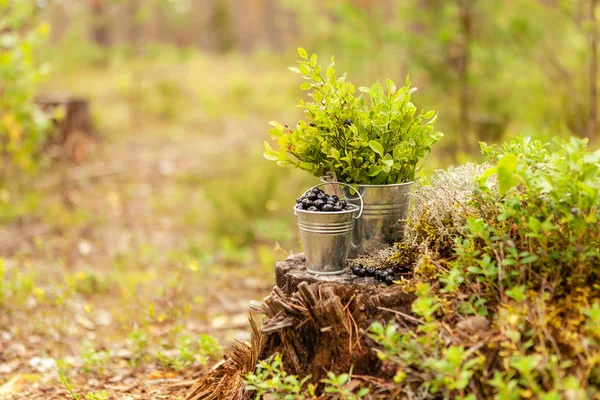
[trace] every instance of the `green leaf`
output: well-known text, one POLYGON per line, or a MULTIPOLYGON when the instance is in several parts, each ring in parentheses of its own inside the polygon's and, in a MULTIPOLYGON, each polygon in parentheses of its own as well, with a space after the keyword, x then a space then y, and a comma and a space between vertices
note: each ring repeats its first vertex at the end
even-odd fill
POLYGON ((370 167, 368 172, 368 176, 371 177, 373 177, 377 175, 382 171, 382 167, 378 165, 373 165, 375 166, 370 167))
POLYGON ((269 130, 269 135, 274 139, 279 138, 282 134, 281 130, 280 130, 276 128, 273 128, 269 130))
POLYGON ((426 119, 430 119, 436 115, 434 114, 436 114, 434 110, 430 110, 422 115, 422 118, 426 119))
POLYGON ((300 87, 301 90, 308 90, 312 88, 311 83, 309 82, 304 82, 300 87))
POLYGON ((395 84, 391 79, 387 79, 386 83, 389 95, 394 94, 395 94, 397 89, 395 84))
POLYGON ((340 385, 344 385, 348 382, 349 378, 349 374, 345 373, 341 374, 337 378, 339 386, 340 385))
POLYGON ((382 157, 383 157, 384 153, 384 149, 382 145, 378 142, 374 140, 370 140, 372 141, 369 141, 369 147, 376 153, 382 157))
POLYGON ((340 158, 340 152, 335 148, 331 148, 330 151, 330 156, 336 160, 339 160, 340 158))
POLYGON ((499 188, 499 192, 500 196, 504 196, 508 190, 512 189, 513 187, 517 186, 518 182, 516 178, 516 171, 518 164, 518 159, 516 155, 512 154, 506 154, 498 161, 497 170, 498 182, 499 188))
POLYGON ((524 264, 529 264, 534 262, 538 260, 538 256, 536 255, 531 255, 519 260, 524 264))
POLYGON ((296 67, 288 67, 289 70, 296 73, 301 73, 300 69, 296 67))
POLYGON ((303 75, 308 76, 311 74, 310 69, 310 67, 306 64, 300 64, 300 68, 299 66, 300 71, 303 75))
POLYGON ((377 175, 372 181, 371 184, 384 184, 387 179, 389 175, 389 174, 383 171, 377 175))
POLYGON ((371 99, 374 104, 378 104, 378 100, 382 97, 384 96, 383 89, 383 88, 379 82, 377 82, 370 88, 369 92, 371 97, 371 99))
POLYGON ((269 144, 265 141, 264 144, 266 150, 263 154, 264 157, 269 160, 275 161, 279 160, 278 154, 271 148, 269 144))
POLYGON ((278 155, 278 161, 281 162, 285 162, 287 159, 287 152, 285 148, 283 147, 282 147, 279 152, 278 155))
POLYGON ((303 169, 310 171, 313 171, 315 168, 315 164, 307 162, 301 162, 299 165, 300 168, 303 169))
POLYGON ((302 59, 308 59, 308 55, 305 49, 300 47, 298 47, 298 53, 302 59))

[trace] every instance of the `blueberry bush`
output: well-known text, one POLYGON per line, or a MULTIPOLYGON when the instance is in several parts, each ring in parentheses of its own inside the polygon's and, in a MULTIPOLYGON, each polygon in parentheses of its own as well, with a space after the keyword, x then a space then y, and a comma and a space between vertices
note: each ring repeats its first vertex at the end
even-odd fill
MULTIPOLYGON (((257 400, 266 398, 273 399, 298 400, 324 398, 317 394, 318 390, 316 385, 309 383, 310 375, 301 379, 297 376, 288 374, 285 369, 281 354, 276 355, 258 363, 255 370, 245 376, 246 391, 253 394, 253 398, 257 400)), ((343 400, 360 400, 369 394, 369 390, 365 388, 352 388, 351 381, 352 370, 350 373, 344 373, 337 375, 329 371, 326 378, 321 380, 322 391, 327 398, 333 398, 343 400)))
POLYGON ((436 203, 422 209, 422 219, 411 222, 409 230, 421 229, 424 221, 434 228, 443 228, 455 239, 450 254, 445 255, 420 248, 414 276, 400 282, 402 290, 417 295, 411 309, 417 318, 404 325, 374 323, 370 335, 377 345, 380 358, 397 365, 395 381, 407 395, 442 397, 514 399, 525 398, 555 399, 566 398, 580 399, 597 397, 600 380, 600 288, 597 284, 600 272, 600 151, 588 152, 586 140, 571 138, 558 152, 551 152, 541 143, 524 137, 500 147, 482 145, 482 150, 491 166, 477 177, 476 183, 461 202, 436 203), (431 208, 442 208, 435 215, 461 214, 465 224, 455 226, 429 217, 431 208))
POLYGON ((300 47, 299 54, 302 59, 297 66, 289 68, 307 80, 299 88, 307 91, 311 101, 301 100, 298 107, 302 109, 308 121, 300 120, 292 131, 288 126, 275 121, 270 124, 274 126, 269 132, 272 138, 277 140, 278 148, 274 149, 265 141, 265 157, 276 162, 281 166, 292 166, 305 170, 318 177, 334 171, 339 181, 355 184, 390 184, 413 181, 418 170, 418 164, 429 152, 432 146, 442 138, 443 134, 433 130, 437 115, 435 111, 420 112, 410 99, 415 90, 407 76, 405 86, 398 88, 394 82, 388 79, 385 88, 378 82, 370 87, 358 87, 358 96, 355 86, 347 80, 346 73, 338 77, 335 70, 335 62, 332 56, 329 67, 324 72, 316 54, 309 57, 306 51, 300 47))

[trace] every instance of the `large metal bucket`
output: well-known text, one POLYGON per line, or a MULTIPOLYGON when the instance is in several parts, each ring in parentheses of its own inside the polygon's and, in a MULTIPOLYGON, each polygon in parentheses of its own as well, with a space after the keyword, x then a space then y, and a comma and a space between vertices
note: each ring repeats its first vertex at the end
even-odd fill
MULTIPOLYGON (((362 217, 356 221, 354 225, 349 257, 354 258, 361 254, 368 253, 389 245, 402 241, 404 234, 405 224, 409 209, 410 195, 414 182, 397 184, 381 185, 354 185, 358 189, 358 193, 344 184, 341 188, 334 185, 328 188, 330 192, 336 194, 343 193, 349 203, 355 204, 359 203, 359 199, 364 202, 362 217)), ((332 177, 327 176, 320 179, 325 182, 331 183, 332 177)))
MULTIPOLYGON (((355 220, 361 217, 362 209, 360 196, 354 196, 353 200, 360 204, 348 204, 348 210, 337 212, 320 212, 303 210, 294 208, 295 215, 297 216, 308 272, 320 275, 334 275, 343 273, 346 265, 355 220)), ((324 184, 314 186, 311 190, 324 184)))

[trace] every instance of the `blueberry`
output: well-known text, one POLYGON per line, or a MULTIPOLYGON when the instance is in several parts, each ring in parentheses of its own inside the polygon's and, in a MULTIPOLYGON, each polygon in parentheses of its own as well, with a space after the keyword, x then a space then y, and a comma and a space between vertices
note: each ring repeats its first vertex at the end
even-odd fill
POLYGON ((317 194, 313 193, 311 193, 310 195, 309 193, 308 199, 312 200, 313 201, 317 200, 317 194))
POLYGON ((544 222, 545 218, 543 215, 537 215, 536 218, 539 222, 544 222))
POLYGON ((364 277, 366 274, 366 270, 363 268, 358 268, 357 271, 357 275, 361 277, 364 277))
POLYGON ((313 206, 313 202, 309 199, 307 198, 302 201, 302 205, 304 209, 308 209, 309 207, 313 206))
POLYGON ((394 276, 388 275, 385 279, 385 283, 388 285, 392 285, 394 282, 394 276))
POLYGON ((332 195, 331 197, 333 201, 337 203, 339 201, 339 197, 336 195, 332 195))
POLYGON ((341 204, 342 208, 346 208, 347 206, 347 202, 344 200, 340 200, 339 203, 341 204))
POLYGON ((358 273, 359 267, 355 266, 353 268, 352 266, 352 271, 354 275, 358 275, 358 273))
POLYGON ((325 212, 329 212, 333 211, 333 206, 329 204, 326 204, 322 206, 321 210, 325 212))
POLYGON ((380 270, 376 272, 375 278, 379 281, 385 281, 386 277, 389 276, 386 271, 384 271, 380 270))
POLYGON ((317 207, 313 206, 312 206, 308 208, 308 211, 319 211, 317 207))
POLYGON ((299 198, 296 200, 296 204, 301 204, 303 200, 303 198, 299 198))
POLYGON ((385 272, 389 275, 394 275, 394 273, 393 269, 389 268, 384 271, 385 272))
POLYGON ((327 204, 331 205, 332 207, 335 206, 335 202, 331 199, 328 199, 327 202, 327 204))
POLYGON ((340 206, 337 205, 333 207, 333 211, 338 212, 344 211, 342 210, 344 209, 340 206))
POLYGON ((577 207, 572 207, 571 210, 570 209, 572 215, 577 216, 579 213, 579 209, 578 211, 577 207))
POLYGON ((318 194, 322 191, 318 188, 314 188, 310 190, 312 191, 311 192, 315 194, 318 194))
POLYGON ((375 272, 375 268, 371 267, 367 267, 369 268, 366 268, 367 275, 370 276, 374 276, 375 272))
POLYGON ((324 200, 325 202, 326 196, 324 193, 320 193, 318 194, 317 195, 317 199, 322 200, 324 200))
POLYGON ((322 200, 316 200, 315 202, 314 200, 314 205, 317 209, 321 210, 326 203, 322 200))
POLYGON ((348 126, 352 125, 352 120, 350 119, 345 119, 344 122, 344 124, 348 126))

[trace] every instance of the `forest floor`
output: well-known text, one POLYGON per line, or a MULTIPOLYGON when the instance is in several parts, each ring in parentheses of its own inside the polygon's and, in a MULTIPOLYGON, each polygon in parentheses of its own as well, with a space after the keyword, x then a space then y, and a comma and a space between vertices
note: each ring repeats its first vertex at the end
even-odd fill
MULTIPOLYGON (((292 204, 296 189, 305 184, 294 178, 286 181, 285 189, 277 189, 284 173, 261 158, 261 137, 265 136, 268 118, 258 115, 229 117, 230 112, 210 113, 208 102, 202 112, 193 110, 197 103, 191 100, 185 120, 166 120, 139 110, 142 122, 127 114, 130 90, 116 99, 117 89, 101 82, 120 82, 115 77, 88 77, 52 82, 50 89, 87 88, 82 94, 92 100, 92 107, 100 117, 100 132, 104 139, 93 156, 80 165, 57 165, 47 168, 28 185, 34 189, 14 202, 12 221, 0 226, 0 399, 64 399, 73 397, 59 375, 60 368, 76 396, 87 399, 177 399, 186 394, 199 376, 220 360, 226 348, 235 340, 248 340, 248 302, 262 299, 272 288, 274 262, 298 248, 292 216, 282 204, 292 204)), ((178 84, 186 88, 188 83, 180 79, 178 84)), ((224 68, 215 62, 214 70, 224 68)), ((3 202, 9 196, 0 192, 3 202)))
POLYGON ((4 303, 0 317, 0 398, 68 398, 66 389, 59 381, 57 366, 63 367, 77 394, 105 390, 114 398, 173 398, 186 392, 197 374, 220 357, 222 347, 234 339, 246 341, 248 300, 263 298, 270 289, 272 278, 267 268, 257 267, 252 256, 236 253, 235 248, 210 251, 202 208, 204 192, 190 177, 210 178, 209 174, 218 174, 218 150, 236 135, 220 136, 219 143, 207 143, 189 138, 180 145, 169 140, 120 140, 104 145, 91 164, 69 167, 67 185, 59 173, 41 178, 44 213, 57 213, 43 222, 32 219, 0 229, 4 257, 0 268, 4 303))

